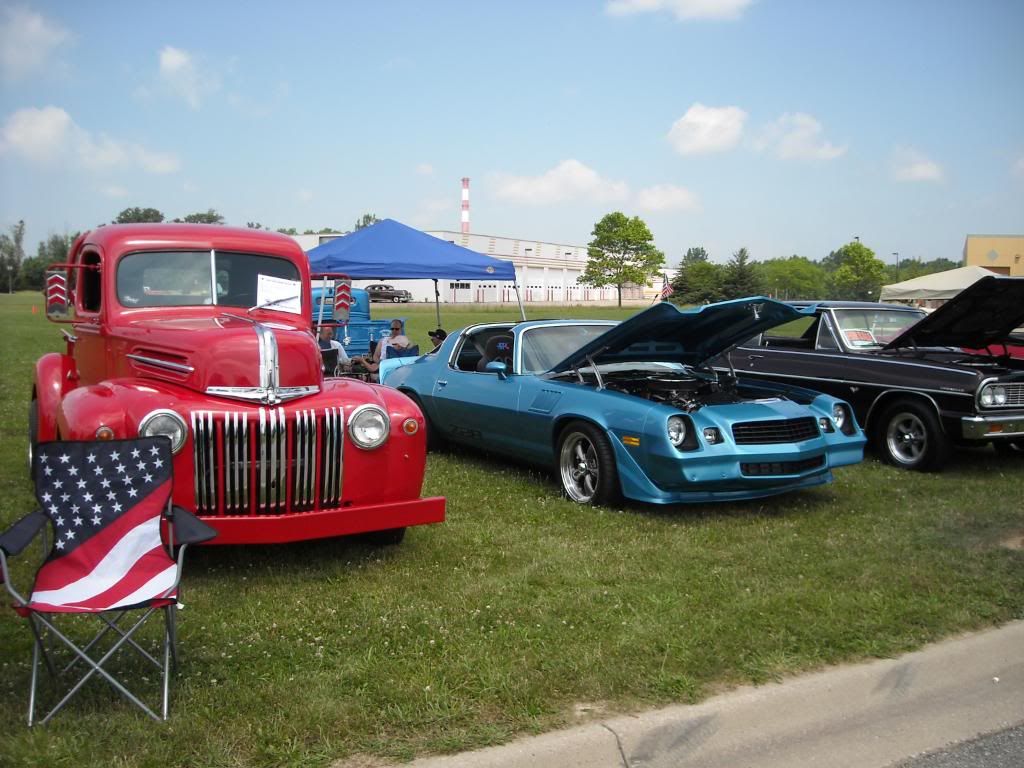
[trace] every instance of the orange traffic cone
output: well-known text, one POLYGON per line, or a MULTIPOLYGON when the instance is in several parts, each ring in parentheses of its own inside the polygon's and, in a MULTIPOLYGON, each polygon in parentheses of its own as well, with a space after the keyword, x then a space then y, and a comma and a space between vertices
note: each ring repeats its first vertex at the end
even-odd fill
POLYGON ((38 314, 38 309, 36 305, 32 305, 32 314, 38 314))

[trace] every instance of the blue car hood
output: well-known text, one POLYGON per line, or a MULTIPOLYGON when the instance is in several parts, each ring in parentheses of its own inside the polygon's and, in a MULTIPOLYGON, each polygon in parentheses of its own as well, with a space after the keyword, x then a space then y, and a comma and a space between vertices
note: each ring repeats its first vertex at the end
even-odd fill
POLYGON ((698 365, 736 345, 768 329, 813 313, 813 308, 801 310, 765 297, 752 297, 706 305, 682 311, 671 303, 661 302, 635 315, 593 340, 553 367, 550 373, 557 373, 588 365, 588 357, 598 364, 655 361, 698 365))

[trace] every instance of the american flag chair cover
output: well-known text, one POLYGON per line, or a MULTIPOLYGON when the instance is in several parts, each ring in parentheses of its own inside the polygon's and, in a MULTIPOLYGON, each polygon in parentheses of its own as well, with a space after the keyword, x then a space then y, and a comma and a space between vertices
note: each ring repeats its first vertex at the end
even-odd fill
POLYGON ((35 447, 33 461, 36 496, 41 509, 21 519, 0 536, 0 562, 4 582, 15 599, 14 610, 29 621, 34 638, 29 701, 28 724, 34 723, 40 660, 54 677, 63 681, 80 662, 85 672, 39 722, 46 723, 94 676, 101 677, 126 698, 155 719, 167 719, 170 665, 176 662, 175 611, 185 546, 213 538, 215 532, 188 512, 171 506, 172 477, 170 441, 164 437, 117 441, 43 443, 35 447), (162 671, 162 709, 159 717, 104 666, 125 648, 130 648, 162 671), (19 554, 36 535, 43 532, 44 551, 48 524, 53 544, 37 572, 28 600, 10 584, 7 557, 19 554), (99 632, 86 644, 80 646, 58 627, 57 614, 88 614, 100 620, 99 632), (151 616, 163 613, 162 662, 133 637, 151 616), (56 649, 64 647, 71 660, 58 672, 56 649))

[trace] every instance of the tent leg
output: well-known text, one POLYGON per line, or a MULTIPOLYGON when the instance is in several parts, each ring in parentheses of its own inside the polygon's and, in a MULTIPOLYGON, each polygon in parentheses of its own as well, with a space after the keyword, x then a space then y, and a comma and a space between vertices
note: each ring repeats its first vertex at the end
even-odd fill
POLYGON ((514 286, 521 314, 522 320, 526 321, 525 309, 521 297, 518 284, 514 284, 514 286))
POLYGON ((437 277, 433 279, 435 294, 435 306, 437 323, 437 327, 440 328, 441 324, 439 304, 439 295, 438 282, 437 277))

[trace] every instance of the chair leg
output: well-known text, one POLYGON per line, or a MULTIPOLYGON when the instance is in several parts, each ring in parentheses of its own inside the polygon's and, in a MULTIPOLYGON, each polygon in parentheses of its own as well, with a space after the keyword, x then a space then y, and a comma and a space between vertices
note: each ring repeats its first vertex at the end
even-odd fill
POLYGON ((173 620, 172 617, 173 606, 165 606, 164 610, 165 614, 164 641, 163 678, 162 719, 167 721, 169 713, 169 684, 171 661, 173 655, 172 646, 172 633, 171 628, 173 620))
POLYGON ((38 677, 38 673, 40 650, 40 640, 37 633, 33 645, 33 654, 31 674, 29 703, 28 714, 28 727, 32 727, 34 723, 35 706, 38 677))

